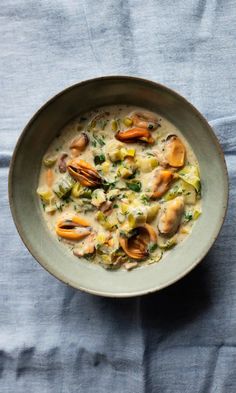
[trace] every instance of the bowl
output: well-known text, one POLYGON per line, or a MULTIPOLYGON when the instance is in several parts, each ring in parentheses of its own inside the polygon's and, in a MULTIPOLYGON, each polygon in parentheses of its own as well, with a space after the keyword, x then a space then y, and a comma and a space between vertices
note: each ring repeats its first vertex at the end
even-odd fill
POLYGON ((11 210, 15 224, 24 243, 33 256, 45 269, 57 278, 75 288, 97 295, 115 297, 128 297, 146 294, 159 290, 175 282, 187 274, 201 261, 215 241, 218 235, 226 213, 228 197, 228 176, 224 156, 218 141, 212 129, 202 115, 183 97, 167 87, 151 81, 133 77, 123 76, 108 76, 85 81, 69 87, 52 98, 36 113, 26 126, 17 142, 11 163, 9 177, 9 197, 11 210), (43 219, 36 191, 42 158, 52 140, 63 126, 76 116, 93 108, 112 104, 133 104, 159 113, 164 116, 178 127, 192 147, 199 161, 202 183, 202 215, 196 223, 190 236, 165 256, 160 262, 130 271, 108 271, 97 265, 77 259, 50 234, 43 219))

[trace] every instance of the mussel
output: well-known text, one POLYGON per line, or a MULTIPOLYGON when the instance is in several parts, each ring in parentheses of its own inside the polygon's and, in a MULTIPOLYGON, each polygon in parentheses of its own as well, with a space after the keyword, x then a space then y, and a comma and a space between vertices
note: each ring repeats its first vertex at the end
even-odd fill
POLYGON ((70 175, 76 180, 80 182, 83 186, 88 187, 97 187, 101 186, 102 182, 102 178, 101 177, 95 168, 90 164, 83 160, 77 159, 73 159, 75 160, 70 161, 67 166, 67 169, 70 175))
POLYGON ((79 154, 85 150, 89 142, 89 138, 86 133, 82 132, 79 136, 72 141, 69 147, 70 147, 72 155, 74 156, 78 156, 79 154))
POLYGON ((147 223, 136 228, 135 229, 134 234, 129 237, 123 236, 123 233, 119 237, 119 243, 121 247, 128 256, 133 259, 140 260, 145 259, 149 254, 148 246, 153 245, 157 243, 157 235, 153 227, 147 223))
POLYGON ((154 176, 152 189, 151 198, 154 199, 161 197, 170 187, 171 183, 175 177, 175 174, 169 170, 165 170, 159 169, 161 170, 157 170, 154 176))
POLYGON ((184 200, 183 196, 179 196, 172 200, 167 202, 162 206, 159 217, 158 224, 158 228, 161 234, 168 235, 173 235, 177 230, 179 226, 184 210, 184 200))
POLYGON ((178 168, 183 166, 185 162, 186 151, 185 147, 180 139, 177 135, 169 135, 166 140, 165 145, 165 158, 169 165, 173 167, 178 168))
POLYGON ((61 173, 65 173, 66 171, 67 166, 66 163, 66 159, 68 156, 68 154, 64 153, 60 156, 58 163, 59 172, 61 173))
POLYGON ((122 131, 118 131, 115 135, 116 139, 122 142, 129 143, 140 142, 144 142, 148 144, 153 144, 154 142, 154 140, 149 130, 144 128, 138 127, 134 128, 122 131))
POLYGON ((149 130, 153 130, 157 129, 158 125, 159 125, 158 120, 153 114, 147 111, 144 112, 136 111, 129 115, 133 122, 133 125, 140 128, 144 128, 149 130))
POLYGON ((80 240, 84 238, 92 233, 92 229, 88 221, 78 216, 74 216, 72 217, 63 219, 57 222, 56 227, 56 232, 58 236, 69 240, 80 240))

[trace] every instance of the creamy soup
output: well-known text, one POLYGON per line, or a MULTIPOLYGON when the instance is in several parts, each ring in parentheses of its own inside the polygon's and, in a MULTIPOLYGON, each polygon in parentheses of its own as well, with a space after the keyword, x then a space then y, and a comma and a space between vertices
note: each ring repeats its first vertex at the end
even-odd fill
POLYGON ((164 117, 141 108, 125 105, 101 107, 89 112, 70 122, 53 141, 43 159, 37 192, 40 198, 43 216, 51 233, 58 238, 62 247, 67 247, 75 257, 84 257, 88 262, 100 264, 104 267, 110 269, 124 268, 128 270, 159 261, 165 252, 175 247, 189 235, 195 222, 201 214, 201 186, 198 162, 191 148, 179 130, 164 117))

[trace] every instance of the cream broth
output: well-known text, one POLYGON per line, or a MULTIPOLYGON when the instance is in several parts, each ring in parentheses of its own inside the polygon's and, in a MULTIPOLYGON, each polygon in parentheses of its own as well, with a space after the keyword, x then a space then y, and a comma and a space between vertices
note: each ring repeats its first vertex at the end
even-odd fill
POLYGON ((201 213, 201 204, 200 179, 198 163, 193 151, 179 130, 165 118, 159 115, 134 106, 120 105, 103 107, 85 114, 70 122, 53 141, 45 155, 42 165, 37 192, 41 201, 43 216, 52 235, 57 237, 63 246, 69 248, 76 257, 84 257, 89 261, 110 269, 124 268, 128 270, 146 264, 157 262, 162 258, 163 254, 175 246, 191 233, 192 227, 201 213))

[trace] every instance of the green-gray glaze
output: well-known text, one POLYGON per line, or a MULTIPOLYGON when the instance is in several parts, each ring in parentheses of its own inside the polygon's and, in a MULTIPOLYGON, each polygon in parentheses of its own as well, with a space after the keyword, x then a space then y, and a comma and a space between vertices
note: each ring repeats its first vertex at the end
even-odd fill
POLYGON ((181 96, 166 87, 153 82, 137 78, 119 76, 98 78, 80 83, 68 88, 54 97, 39 110, 30 121, 24 130, 16 146, 12 160, 9 177, 9 198, 14 221, 21 237, 26 246, 39 263, 49 272, 59 279, 75 288, 99 295, 115 297, 127 297, 140 295, 155 291, 167 286, 181 278, 194 268, 206 254, 218 235, 226 212, 228 196, 228 176, 223 154, 217 139, 208 123, 196 109, 181 96), (187 239, 175 248, 158 263, 130 271, 106 271, 101 267, 76 258, 72 255, 50 234, 42 217, 36 191, 42 158, 50 143, 62 127, 71 119, 92 108, 107 105, 125 103, 144 107, 162 114, 179 128, 192 147, 200 164, 202 184, 202 214, 194 226, 192 233, 187 239))

